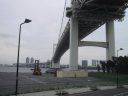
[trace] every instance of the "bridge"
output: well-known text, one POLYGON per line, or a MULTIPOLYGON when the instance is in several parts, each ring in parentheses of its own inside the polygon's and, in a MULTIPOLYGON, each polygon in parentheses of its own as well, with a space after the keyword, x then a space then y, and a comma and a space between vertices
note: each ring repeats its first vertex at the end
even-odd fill
POLYGON ((122 21, 125 15, 125 10, 128 6, 128 0, 72 0, 71 3, 71 7, 67 7, 66 10, 66 15, 69 19, 61 36, 59 40, 55 51, 52 60, 54 66, 55 66, 59 64, 61 57, 69 48, 70 50, 70 70, 77 70, 78 68, 78 46, 94 46, 106 48, 106 54, 107 60, 112 60, 112 56, 115 56, 115 43, 114 26, 114 22, 115 20, 122 21), (84 41, 80 41, 84 38, 93 32, 104 24, 106 24, 106 42, 84 41))

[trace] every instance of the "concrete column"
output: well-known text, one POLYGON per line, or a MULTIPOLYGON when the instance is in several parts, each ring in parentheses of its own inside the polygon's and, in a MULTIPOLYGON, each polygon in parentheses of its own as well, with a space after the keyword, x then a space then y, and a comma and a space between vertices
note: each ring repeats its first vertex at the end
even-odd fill
POLYGON ((60 61, 59 61, 56 63, 52 62, 51 67, 52 68, 60 68, 60 61))
POLYGON ((70 70, 77 70, 78 68, 78 19, 76 18, 71 17, 70 20, 70 70))
POLYGON ((108 43, 108 48, 106 50, 106 59, 108 60, 112 60, 112 56, 115 56, 115 40, 114 27, 114 21, 109 21, 111 22, 107 22, 106 25, 106 40, 108 43))

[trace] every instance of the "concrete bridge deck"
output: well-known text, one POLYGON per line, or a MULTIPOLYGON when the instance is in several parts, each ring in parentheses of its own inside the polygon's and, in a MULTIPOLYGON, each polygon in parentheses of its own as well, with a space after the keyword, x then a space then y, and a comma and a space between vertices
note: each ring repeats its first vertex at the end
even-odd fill
MULTIPOLYGON (((79 41, 93 32, 107 22, 117 20, 122 21, 124 16, 125 16, 125 9, 128 7, 127 2, 128 4, 128 0, 72 0, 72 4, 73 6, 69 8, 68 6, 66 15, 70 18, 71 16, 78 19, 78 37, 79 41)), ((63 54, 69 49, 70 31, 70 20, 69 20, 66 25, 62 35, 61 36, 57 45, 53 58, 52 57, 53 62, 57 63, 60 59, 63 54)))

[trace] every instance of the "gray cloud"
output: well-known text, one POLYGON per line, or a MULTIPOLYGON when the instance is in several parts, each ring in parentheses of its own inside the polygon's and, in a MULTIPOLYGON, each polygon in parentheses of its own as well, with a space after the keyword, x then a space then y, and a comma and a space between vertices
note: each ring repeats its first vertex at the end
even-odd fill
POLYGON ((0 33, 0 38, 10 39, 9 38, 11 39, 14 38, 17 38, 13 35, 8 34, 0 33))
MULTIPOLYGON (((0 59, 0 63, 2 62, 7 63, 11 63, 15 62, 17 50, 18 37, 19 31, 19 25, 23 22, 25 18, 31 19, 33 21, 32 22, 28 24, 24 24, 22 27, 21 42, 21 61, 25 61, 24 60, 26 56, 41 58, 42 62, 48 60, 46 59, 51 59, 52 55, 53 45, 53 43, 57 43, 60 27, 63 11, 64 4, 65 0, 0 0, 0 13, 1 11, 0 20, 0 48, 4 49, 2 52, 0 49, 0 55, 2 54, 3 56, 1 61, 0 59), (8 57, 12 60, 8 61, 5 57, 8 57)), ((122 47, 124 48, 128 48, 128 45, 126 44, 128 40, 127 36, 128 36, 127 28, 128 24, 127 25, 128 17, 128 9, 126 12, 126 17, 125 17, 123 22, 116 22, 115 24, 116 44, 116 48, 122 47)), ((103 48, 102 52, 100 48, 94 48, 86 47, 84 48, 80 48, 79 53, 80 59, 79 57, 79 62, 83 59, 100 59, 105 58, 105 51, 103 48), (92 53, 90 52, 95 52, 96 49, 97 53, 92 53)), ((88 40, 105 41, 105 25, 97 30, 92 34, 84 39, 84 40, 88 40)), ((68 59, 69 53, 68 51, 61 59, 62 63, 68 64, 69 58, 68 59)), ((64 16, 64 20, 63 29, 64 29, 66 22, 67 18, 65 17, 64 16)), ((128 53, 128 49, 125 49, 125 53, 128 53)), ((66 0, 70 2, 72 0, 66 0)), ((69 7, 69 3, 68 2, 68 5, 69 7)))

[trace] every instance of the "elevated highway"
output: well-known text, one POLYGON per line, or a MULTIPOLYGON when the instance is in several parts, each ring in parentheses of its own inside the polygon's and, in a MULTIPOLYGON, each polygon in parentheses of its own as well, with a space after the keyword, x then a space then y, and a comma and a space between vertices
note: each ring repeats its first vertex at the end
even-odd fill
MULTIPOLYGON (((78 43, 84 38, 93 32, 100 27, 108 22, 118 20, 118 21, 122 21, 125 15, 125 10, 128 6, 128 0, 72 0, 71 5, 73 6, 66 8, 66 16, 70 18, 66 25, 62 35, 61 36, 59 40, 53 57, 52 60, 55 63, 59 62, 62 55, 69 49, 70 39, 71 21, 71 17, 76 18, 78 21, 78 43)), ((107 43, 103 45, 107 47, 108 42, 105 42, 107 43)), ((83 46, 81 45, 81 43, 77 45, 83 46)))

